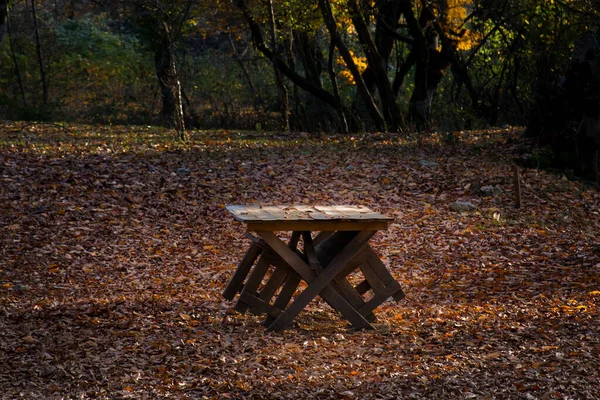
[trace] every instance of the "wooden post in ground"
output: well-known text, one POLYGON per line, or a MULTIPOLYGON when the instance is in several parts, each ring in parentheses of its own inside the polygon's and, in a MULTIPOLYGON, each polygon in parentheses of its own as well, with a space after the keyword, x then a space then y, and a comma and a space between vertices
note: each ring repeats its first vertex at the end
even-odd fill
POLYGON ((597 189, 600 189, 600 151, 596 149, 594 159, 594 170, 596 182, 596 185, 597 189))
POLYGON ((520 181, 520 175, 518 165, 514 165, 513 168, 513 180, 514 184, 515 202, 515 206, 516 208, 520 208, 522 204, 522 193, 520 181))

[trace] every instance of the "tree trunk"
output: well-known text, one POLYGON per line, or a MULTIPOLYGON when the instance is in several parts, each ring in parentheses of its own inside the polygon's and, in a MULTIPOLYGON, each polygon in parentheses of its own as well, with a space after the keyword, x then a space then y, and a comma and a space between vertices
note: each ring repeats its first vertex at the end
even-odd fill
POLYGON ((0 44, 1 44, 5 35, 7 31, 7 24, 9 5, 9 0, 0 0, 0 44))
MULTIPOLYGON (((442 51, 450 64, 453 75, 457 81, 465 86, 470 97, 472 106, 476 113, 486 119, 489 119, 489 112, 486 107, 481 102, 478 93, 473 85, 468 69, 469 62, 464 62, 460 55, 437 20, 433 22, 436 31, 438 34, 442 44, 442 51)), ((486 41, 489 36, 485 37, 482 42, 486 41)))
POLYGON ((351 73, 356 83, 359 94, 362 96, 367 106, 370 116, 378 129, 381 131, 387 130, 385 120, 383 116, 374 101, 355 63, 349 50, 341 38, 337 30, 337 25, 332 13, 330 0, 319 0, 319 6, 323 15, 325 23, 330 34, 331 40, 335 44, 351 73))
POLYGON ((397 93, 406 74, 411 66, 415 64, 415 86, 409 104, 409 117, 416 125, 419 130, 427 126, 430 121, 431 104, 438 86, 445 74, 446 69, 450 66, 454 50, 437 21, 431 6, 422 0, 421 2, 422 8, 418 20, 414 14, 409 0, 402 0, 401 9, 405 17, 409 31, 414 40, 414 45, 412 51, 397 75, 394 84, 394 92, 397 93), (442 50, 438 51, 438 37, 442 37, 442 50))
POLYGON ((258 110, 259 105, 263 103, 263 101, 258 91, 250 73, 244 62, 242 58, 248 50, 249 46, 243 52, 241 56, 239 55, 233 39, 230 33, 229 37, 230 43, 232 47, 232 53, 234 58, 236 62, 239 66, 247 82, 250 89, 251 94, 253 101, 253 106, 256 112, 258 110))
POLYGON ((399 91, 403 84, 404 80, 406 76, 410 70, 415 64, 417 59, 417 51, 413 48, 410 52, 406 59, 405 59, 400 67, 396 72, 392 88, 396 97, 398 96, 399 91))
POLYGON ((264 39, 261 28, 258 23, 254 18, 250 10, 246 0, 234 0, 234 4, 242 13, 247 22, 251 32, 253 42, 257 49, 278 69, 297 86, 310 93, 317 98, 323 101, 334 109, 343 108, 345 113, 348 113, 341 102, 340 98, 337 97, 321 87, 315 85, 297 73, 280 57, 266 45, 264 39))
POLYGON ((161 92, 162 102, 162 107, 161 116, 166 125, 175 129, 178 133, 179 138, 184 141, 188 140, 187 134, 185 130, 181 86, 179 76, 177 72, 174 50, 174 46, 170 34, 170 30, 167 24, 163 21, 163 29, 161 32, 161 40, 160 45, 155 48, 155 68, 161 92))
POLYGON ((357 0, 350 0, 348 3, 353 23, 366 56, 369 65, 373 72, 376 85, 379 93, 383 111, 383 115, 388 127, 392 131, 401 131, 404 124, 399 106, 398 106, 391 84, 387 75, 387 62, 380 54, 371 36, 367 25, 357 0))
POLYGON ((27 108, 28 106, 26 98, 25 89, 16 53, 13 39, 9 12, 8 7, 8 3, 5 3, 4 8, 5 12, 6 24, 6 32, 8 35, 10 53, 13 60, 14 67, 16 76, 20 91, 22 102, 23 107, 27 108))
MULTIPOLYGON (((284 131, 289 132, 290 130, 289 115, 289 95, 287 90, 282 72, 273 65, 276 85, 280 95, 280 109, 284 131)), ((272 0, 268 0, 269 13, 270 17, 271 47, 275 52, 278 47, 277 38, 276 22, 273 4, 272 0)), ((280 53, 277 57, 281 57, 280 53)))
POLYGON ((306 32, 294 31, 293 35, 297 52, 305 72, 305 78, 317 86, 321 87, 322 58, 320 50, 317 45, 316 40, 312 40, 306 32))
MULTIPOLYGON (((396 39, 389 33, 389 30, 396 31, 398 25, 400 14, 399 4, 395 1, 378 0, 376 3, 376 10, 377 14, 375 30, 375 37, 374 41, 378 52, 386 66, 388 64, 393 48, 396 39)), ((376 87, 375 72, 372 66, 368 65, 363 74, 363 80, 372 93, 376 87)))
MULTIPOLYGON (((305 78, 317 87, 322 87, 322 74, 325 62, 316 36, 310 36, 306 31, 294 31, 292 36, 294 37, 293 49, 290 41, 289 54, 296 54, 303 68, 305 78)), ((323 102, 316 98, 315 101, 304 103, 302 109, 303 113, 297 112, 297 115, 302 115, 306 129, 314 129, 323 124, 329 124, 331 120, 328 113, 323 113, 323 102)), ((328 63, 326 66, 331 81, 333 95, 339 98, 339 89, 333 65, 334 61, 335 46, 332 42, 333 47, 330 47, 328 63)), ((342 109, 337 108, 338 120, 333 123, 335 128, 345 133, 349 132, 345 114, 342 109)), ((300 104, 297 99, 296 104, 300 104)))
POLYGON ((275 76, 276 88, 277 86, 280 96, 280 111, 282 119, 283 129, 286 133, 290 131, 289 113, 289 95, 284 79, 283 75, 279 69, 273 67, 275 76))
POLYGON ((43 103, 45 106, 48 101, 48 84, 45 70, 40 37, 39 32, 37 13, 35 2, 35 0, 31 0, 31 7, 34 26, 35 39, 36 45, 36 53, 38 61, 40 72, 40 76, 42 85, 43 103))
MULTIPOLYGON (((334 95, 340 99, 339 88, 336 75, 334 68, 335 44, 333 40, 330 43, 328 58, 327 69, 333 89, 334 95)), ((343 133, 349 133, 349 128, 346 116, 343 109, 341 107, 337 109, 338 113, 342 125, 343 133)))
MULTIPOLYGON (((396 39, 390 34, 390 31, 396 31, 398 25, 400 14, 399 5, 397 1, 378 0, 375 2, 376 12, 375 37, 374 41, 378 52, 383 61, 384 65, 388 65, 392 50, 396 39)), ((365 83, 370 93, 374 95, 377 87, 376 80, 376 72, 372 65, 369 64, 362 74, 365 83)), ((398 91, 392 87, 394 98, 397 99, 398 91)), ((356 109, 356 102, 357 98, 352 109, 356 109)), ((396 83, 397 79, 393 81, 396 83)))

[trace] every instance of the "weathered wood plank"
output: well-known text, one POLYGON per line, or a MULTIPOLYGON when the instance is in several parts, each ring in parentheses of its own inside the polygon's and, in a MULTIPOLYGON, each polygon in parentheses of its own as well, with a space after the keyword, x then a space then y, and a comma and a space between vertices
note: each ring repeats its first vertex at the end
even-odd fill
MULTIPOLYGON (((357 310, 352 307, 344 297, 334 290, 332 286, 326 286, 320 294, 320 295, 331 307, 339 312, 357 329, 374 329, 367 319, 360 314, 357 310)), ((296 300, 276 318, 268 318, 264 324, 268 326, 267 330, 274 331, 279 331, 286 328, 295 318, 297 314, 288 320, 280 320, 284 313, 290 309, 294 304, 296 300)))
MULTIPOLYGON (((357 328, 372 328, 369 322, 361 315, 338 293, 329 287, 319 289, 316 293, 310 293, 310 298, 299 310, 294 309, 290 312, 287 311, 296 304, 297 299, 269 326, 269 330, 278 330, 287 327, 297 315, 316 295, 320 294, 332 307, 340 312, 357 328), (289 316, 283 321, 278 320, 287 312, 289 316)), ((299 297, 310 288, 311 283, 327 272, 327 268, 321 275, 317 276, 299 256, 285 245, 278 237, 271 232, 257 232, 277 254, 283 258, 299 275, 309 283, 309 287, 302 292, 299 297)), ((365 244, 375 231, 369 231, 361 237, 360 242, 366 238, 365 244)), ((350 248, 353 254, 355 250, 352 246, 356 246, 358 242, 351 242, 350 248)), ((347 262, 343 257, 336 262, 341 263, 347 262)), ((328 278, 326 285, 330 282, 333 278, 328 278)), ((350 252, 350 250, 344 249, 342 253, 345 251, 350 252)), ((345 255, 345 257, 352 257, 352 255, 345 255)), ((341 264, 338 269, 343 268, 341 264)))
POLYGON ((313 243, 315 247, 332 235, 334 234, 334 231, 322 231, 318 233, 313 240, 313 243))
POLYGON ((381 280, 378 274, 377 275, 371 266, 369 262, 363 263, 360 267, 361 271, 369 283, 372 289, 375 293, 385 290, 385 286, 381 280))
POLYGON ((248 232, 245 232, 244 235, 245 236, 254 244, 258 245, 260 248, 264 249, 269 248, 263 240, 253 235, 248 232))
POLYGON ((280 231, 346 231, 369 230, 386 230, 388 227, 388 221, 380 220, 341 221, 323 220, 307 220, 305 221, 247 221, 247 230, 252 232, 265 231, 277 232, 280 231))
POLYGON ((313 215, 315 210, 311 207, 307 206, 286 206, 282 208, 282 213, 281 218, 287 220, 313 220, 313 215))
POLYGON ((257 290, 265 275, 268 270, 270 264, 268 258, 263 254, 259 259, 247 282, 244 286, 236 304, 234 307, 235 310, 243 314, 247 310, 249 305, 242 300, 243 297, 242 294, 246 293, 252 296, 256 296, 257 290))
POLYGON ((275 315, 279 315, 282 311, 276 309, 271 305, 267 302, 259 298, 248 293, 240 293, 240 300, 244 303, 250 307, 250 311, 254 314, 257 315, 265 313, 275 315))
POLYGON ((304 252, 307 258, 309 266, 313 271, 320 271, 322 268, 320 264, 316 253, 311 234, 309 231, 303 231, 302 235, 304 246, 304 252))
POLYGON ((227 205, 225 209, 233 215, 235 219, 242 222, 255 221, 306 221, 310 220, 319 221, 329 221, 333 220, 340 221, 350 221, 354 220, 359 221, 365 220, 388 221, 394 220, 389 217, 371 210, 363 206, 306 206, 302 205, 282 206, 242 205, 227 205))
POLYGON ((273 232, 267 231, 258 231, 257 234, 264 239, 266 243, 296 271, 302 278, 308 282, 314 280, 316 275, 302 259, 291 249, 282 242, 273 232))
POLYGON ((361 307, 365 306, 365 302, 362 297, 350 283, 344 278, 340 278, 335 280, 332 284, 333 288, 339 293, 351 304, 354 309, 358 310, 361 315, 370 322, 374 322, 376 319, 375 315, 371 312, 364 314, 360 312, 361 307))
POLYGON ((259 221, 260 219, 256 217, 249 211, 245 205, 227 205, 226 210, 230 212, 234 218, 238 221, 243 222, 254 220, 259 221))
MULTIPOLYGON (((326 240, 321 242, 316 249, 321 265, 327 267, 333 259, 360 231, 346 231, 344 232, 336 232, 326 240)), ((348 265, 353 263, 353 261, 348 263, 348 265)))
POLYGON ((347 276, 355 270, 360 267, 361 264, 365 263, 368 259, 368 249, 371 247, 367 244, 347 265, 338 276, 347 276))
POLYGON ((398 289, 392 296, 392 297, 396 302, 400 301, 405 298, 405 294, 402 289, 399 283, 398 284, 399 288, 398 289))
POLYGON ((288 246, 291 250, 296 250, 301 234, 301 232, 299 231, 294 231, 291 236, 288 246))
POLYGON ((247 209, 253 216, 257 218, 261 221, 273 221, 286 220, 281 215, 279 207, 273 206, 261 206, 259 207, 247 207, 247 209))
MULTIPOLYGON (((269 330, 278 330, 283 329, 288 326, 305 307, 318 295, 322 292, 321 297, 328 296, 327 301, 331 304, 339 311, 357 328, 363 328, 372 327, 365 318, 356 311, 344 298, 328 286, 335 277, 376 232, 374 231, 361 231, 332 261, 315 279, 310 281, 308 286, 286 309, 269 327, 269 330)), ((283 255, 278 251, 279 255, 283 255)), ((265 240, 267 239, 261 235, 265 240)))
POLYGON ((226 288, 223 292, 223 297, 228 300, 232 300, 241 287, 253 264, 256 259, 262 251, 261 247, 257 243, 252 243, 241 262, 239 264, 234 274, 226 288))
POLYGON ((315 209, 325 214, 328 218, 338 220, 344 220, 351 219, 351 216, 340 210, 339 207, 333 206, 315 206, 315 209))
MULTIPOLYGON (((258 295, 259 299, 267 303, 271 303, 271 299, 279 288, 283 285, 287 277, 288 273, 288 269, 287 265, 281 265, 277 264, 276 268, 263 288, 258 295)), ((252 308, 250 311, 253 312, 252 308)))
POLYGON ((370 253, 370 257, 368 261, 369 265, 378 277, 382 284, 388 287, 393 287, 398 289, 392 295, 395 301, 399 301, 403 299, 405 295, 401 288, 399 283, 395 279, 375 252, 371 249, 370 253))
POLYGON ((308 216, 313 220, 328 220, 329 218, 328 216, 316 209, 312 206, 297 205, 292 207, 308 216))
MULTIPOLYGON (((385 266, 377 256, 376 253, 372 252, 371 257, 360 267, 374 293, 374 298, 381 298, 381 294, 385 294, 385 298, 382 299, 381 302, 386 301, 388 297, 393 297, 395 301, 401 300, 405 295, 401 288, 400 284, 397 282, 385 267, 385 266)), ((379 306, 377 303, 373 309, 379 306)), ((371 301, 375 301, 372 298, 371 301)))
POLYGON ((287 307, 289 302, 296 291, 302 279, 294 272, 290 272, 282 288, 273 305, 274 309, 278 311, 277 313, 270 312, 263 324, 268 327, 283 311, 287 307))
MULTIPOLYGON (((333 308, 339 312, 357 329, 369 329, 373 330, 374 328, 364 316, 359 313, 356 309, 349 304, 347 300, 332 288, 332 286, 326 286, 320 294, 333 308)), ((281 330, 291 323, 295 317, 293 317, 291 321, 286 324, 284 319, 281 318, 284 313, 293 306, 295 300, 274 322, 268 329, 271 330, 281 330), (280 324, 277 323, 281 319, 281 322, 280 324)), ((305 292, 303 291, 300 295, 305 292)))
POLYGON ((367 291, 371 289, 371 287, 368 281, 369 280, 364 279, 359 285, 358 284, 355 288, 357 291, 361 296, 365 294, 367 291))
POLYGON ((361 314, 364 313, 371 313, 384 302, 392 295, 392 290, 388 289, 387 291, 379 292, 377 293, 367 302, 358 310, 361 314))
POLYGON ((357 220, 365 219, 384 220, 391 221, 394 219, 388 216, 375 212, 368 208, 363 206, 341 205, 335 205, 333 206, 314 206, 315 209, 324 213, 330 218, 337 219, 347 219, 352 220, 359 219, 357 220))
POLYGON ((268 315, 266 322, 269 330, 278 330, 287 327, 312 299, 319 295, 357 328, 372 328, 369 322, 376 318, 371 311, 390 296, 401 298, 404 294, 383 263, 367 244, 369 239, 377 230, 385 230, 393 219, 373 211, 367 207, 350 205, 320 206, 295 205, 291 206, 229 205, 226 210, 238 221, 246 224, 246 232, 256 232, 259 238, 249 235, 253 243, 236 270, 223 295, 230 300, 241 290, 235 309, 243 313, 249 308, 255 313, 264 312, 268 315), (342 233, 348 237, 335 249, 330 252, 320 247, 333 233, 341 231, 356 231, 358 235, 342 233), (355 288, 348 281, 346 276, 359 267, 367 279, 355 288), (292 237, 287 245, 274 234, 278 231, 292 231, 292 237), (289 304, 303 278, 309 286, 304 290, 289 304), (262 289, 258 291, 272 264, 275 269, 262 289), (367 303, 362 296, 369 289, 373 289, 374 295, 367 303), (296 250, 301 235, 304 243, 303 254, 296 250), (274 303, 270 305, 272 298, 279 291, 274 303), (251 265, 260 257, 253 270, 251 265), (319 232, 313 239, 311 232, 319 232))

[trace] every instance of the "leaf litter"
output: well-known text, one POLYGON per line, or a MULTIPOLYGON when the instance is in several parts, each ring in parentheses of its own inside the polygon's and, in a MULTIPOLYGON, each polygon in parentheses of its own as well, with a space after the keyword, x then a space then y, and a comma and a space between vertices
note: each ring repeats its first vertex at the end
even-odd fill
POLYGON ((253 132, 214 131, 193 133, 190 144, 177 143, 170 132, 155 128, 70 125, 67 131, 52 125, 4 122, 0 130, 0 379, 1 398, 219 398, 276 399, 513 398, 539 399, 597 398, 600 387, 600 256, 598 191, 544 170, 522 169, 523 207, 514 209, 511 165, 521 141, 518 129, 459 132, 451 145, 436 133, 413 139, 381 134, 359 136, 279 134, 275 138, 253 132), (385 302, 377 311, 376 331, 354 331, 321 300, 313 301, 284 333, 266 333, 258 316, 238 314, 220 295, 247 246, 242 226, 227 216, 225 204, 362 204, 396 218, 389 229, 376 235, 372 243, 408 296, 399 303, 385 302), (449 210, 449 203, 467 200, 477 208, 460 214, 449 210), (487 186, 502 188, 494 196, 481 196, 478 189, 487 186))

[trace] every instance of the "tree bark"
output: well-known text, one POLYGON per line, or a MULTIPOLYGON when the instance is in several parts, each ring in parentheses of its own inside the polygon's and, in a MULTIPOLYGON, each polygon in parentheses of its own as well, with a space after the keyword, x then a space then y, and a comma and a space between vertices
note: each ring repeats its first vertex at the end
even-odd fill
POLYGON ((160 45, 155 48, 155 68, 161 92, 162 104, 161 116, 168 126, 173 127, 178 133, 179 138, 184 141, 188 140, 185 127, 182 98, 181 85, 176 66, 176 62, 173 42, 168 24, 163 21, 161 32, 160 45))
POLYGON ((7 2, 5 2, 4 9, 6 13, 5 15, 6 25, 6 32, 8 36, 10 53, 13 60, 14 67, 16 76, 20 91, 22 102, 23 107, 28 107, 27 101, 26 99, 25 88, 22 77, 17 57, 13 40, 10 19, 9 11, 7 2))
POLYGON ((479 96, 472 83, 467 67, 451 43, 445 32, 438 22, 434 21, 434 26, 441 40, 443 49, 446 53, 450 62, 453 74, 458 81, 464 84, 471 99, 472 105, 475 111, 479 114, 487 118, 487 114, 480 103, 479 96))
POLYGON ((412 8, 412 2, 409 0, 401 0, 400 5, 400 9, 405 18, 410 33, 414 40, 414 45, 413 50, 415 53, 415 87, 409 102, 409 118, 419 124, 426 123, 427 116, 423 109, 427 102, 427 76, 428 54, 428 44, 425 35, 423 31, 424 21, 417 20, 412 8))
POLYGON ((276 86, 279 92, 280 96, 280 111, 282 120, 283 128, 285 132, 290 132, 289 109, 289 93, 285 84, 284 76, 280 70, 274 67, 275 80, 276 86))
POLYGON ((9 0, 0 0, 0 44, 1 44, 6 33, 8 28, 7 23, 9 8, 9 0))
POLYGON ((300 59, 306 75, 306 79, 312 82, 317 86, 321 86, 321 73, 323 69, 323 59, 321 55, 321 51, 315 38, 311 39, 306 32, 294 31, 294 38, 300 59))
POLYGON ((415 65, 417 57, 417 51, 413 49, 408 56, 404 61, 399 69, 397 69, 394 80, 392 88, 396 97, 398 96, 399 91, 403 84, 405 78, 410 69, 415 65))
POLYGON ((379 53, 370 33, 367 25, 359 5, 358 0, 350 0, 348 3, 353 23, 366 56, 369 66, 373 72, 375 82, 379 93, 383 111, 383 115, 389 129, 393 131, 401 131, 404 123, 400 109, 398 105, 389 79, 387 75, 387 63, 384 57, 379 53))
MULTIPOLYGON (((399 20, 400 14, 399 4, 395 1, 377 0, 376 5, 377 12, 375 30, 375 37, 374 41, 378 52, 386 66, 388 64, 393 48, 395 41, 398 37, 395 35, 399 20)), ((373 67, 369 65, 363 73, 363 78, 370 91, 373 92, 376 87, 375 74, 373 67)), ((397 96, 397 92, 394 94, 397 96)))
POLYGON ((377 128, 381 131, 387 130, 385 120, 377 106, 366 85, 359 70, 355 63, 349 50, 341 38, 337 30, 337 25, 332 13, 330 0, 319 0, 319 6, 323 15, 325 23, 330 34, 331 40, 335 45, 340 53, 351 73, 355 81, 359 93, 363 98, 366 104, 370 116, 377 128))
MULTIPOLYGON (((284 131, 288 132, 290 131, 289 112, 289 94, 285 84, 282 72, 274 66, 275 83, 280 95, 280 109, 284 131)), ((278 47, 277 40, 277 35, 275 14, 272 0, 268 0, 269 13, 270 19, 271 45, 272 49, 276 49, 278 47)))
POLYGON ((245 49, 241 55, 239 54, 234 41, 230 33, 229 37, 230 43, 232 47, 232 53, 234 58, 236 62, 239 66, 247 82, 250 89, 251 94, 253 101, 254 110, 258 111, 259 104, 262 104, 262 99, 258 91, 250 73, 244 62, 242 58, 248 50, 249 46, 245 49))
POLYGON ((45 69, 44 64, 41 42, 39 32, 37 13, 35 2, 35 0, 31 0, 31 7, 34 26, 35 39, 36 45, 36 53, 38 61, 42 86, 43 104, 46 105, 48 101, 48 83, 45 69))
MULTIPOLYGON (((336 43, 332 40, 330 44, 327 67, 328 74, 332 85, 332 89, 336 97, 340 99, 339 88, 337 81, 337 77, 334 68, 335 44, 336 43)), ((342 108, 339 108, 337 111, 342 124, 342 128, 344 133, 349 133, 349 128, 346 116, 344 113, 342 108)))
POLYGON ((340 99, 321 87, 315 85, 294 71, 290 66, 286 64, 284 60, 272 51, 266 44, 259 25, 253 16, 249 8, 246 0, 234 0, 234 4, 242 13, 249 27, 254 45, 267 59, 289 79, 296 85, 302 89, 310 93, 317 98, 323 101, 334 109, 338 109, 340 107, 344 108, 344 112, 349 113, 345 109, 340 99))

